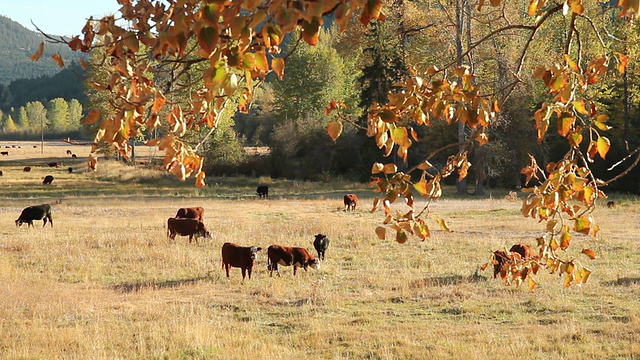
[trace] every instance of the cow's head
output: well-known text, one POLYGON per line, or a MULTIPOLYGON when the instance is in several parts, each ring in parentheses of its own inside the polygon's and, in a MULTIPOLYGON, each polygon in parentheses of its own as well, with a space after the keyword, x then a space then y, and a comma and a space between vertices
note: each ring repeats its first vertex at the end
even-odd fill
POLYGON ((308 266, 314 269, 320 269, 320 260, 317 258, 310 258, 307 263, 307 267, 308 266))
POLYGON ((262 250, 262 248, 261 247, 251 246, 249 250, 250 254, 250 257, 252 261, 255 261, 257 258, 257 252, 262 250))
POLYGON ((21 227, 22 223, 23 223, 22 219, 18 218, 20 219, 15 220, 15 221, 17 227, 21 227))

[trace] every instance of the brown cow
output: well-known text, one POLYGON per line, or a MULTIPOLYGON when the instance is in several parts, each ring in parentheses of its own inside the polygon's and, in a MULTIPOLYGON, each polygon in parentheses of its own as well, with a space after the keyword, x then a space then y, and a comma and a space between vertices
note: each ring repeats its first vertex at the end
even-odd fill
POLYGON ((26 166, 23 168, 23 172, 29 172, 31 171, 31 167, 30 166, 26 166))
POLYGON ((61 165, 57 162, 50 162, 46 164, 50 167, 54 167, 57 168, 61 165))
POLYGON ((356 194, 346 194, 345 196, 344 194, 344 199, 345 211, 352 210, 356 211, 355 210, 358 202, 358 198, 356 194))
POLYGON ((189 243, 191 243, 195 235, 196 241, 200 237, 211 238, 211 234, 206 228, 204 224, 200 221, 196 219, 180 218, 168 218, 167 223, 167 234, 170 239, 174 241, 176 234, 183 236, 189 236, 189 243))
POLYGON ((190 207, 188 208, 180 208, 177 213, 175 217, 178 218, 187 218, 198 219, 199 221, 203 221, 204 208, 200 207, 190 207))
POLYGON ((607 206, 608 208, 612 208, 616 206, 614 205, 616 205, 614 200, 611 200, 607 202, 607 206))
POLYGON ((223 244, 222 249, 222 266, 226 271, 227 278, 229 278, 229 271, 230 267, 234 267, 241 268, 243 281, 247 273, 250 280, 251 278, 252 269, 257 258, 257 252, 263 249, 255 246, 245 247, 228 242, 223 244))
POLYGON ((306 271, 308 267, 316 269, 320 269, 320 263, 318 259, 311 256, 306 249, 299 247, 291 247, 276 245, 272 245, 267 249, 268 261, 268 268, 271 277, 275 270, 278 276, 280 276, 278 265, 289 266, 293 266, 293 274, 296 275, 298 267, 302 267, 306 271))
POLYGON ((537 258, 537 256, 531 246, 524 244, 520 243, 518 244, 514 244, 510 249, 508 254, 503 250, 498 250, 494 252, 494 278, 496 278, 499 272, 503 278, 505 278, 507 269, 503 267, 509 262, 512 261, 524 261, 537 258))

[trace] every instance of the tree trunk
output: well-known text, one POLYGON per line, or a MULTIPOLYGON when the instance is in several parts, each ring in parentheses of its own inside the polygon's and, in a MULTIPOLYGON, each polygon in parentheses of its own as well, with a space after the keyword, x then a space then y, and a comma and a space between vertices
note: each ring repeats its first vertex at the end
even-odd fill
MULTIPOLYGON (((465 16, 461 5, 468 0, 456 0, 456 54, 458 58, 457 64, 459 66, 463 64, 462 53, 463 55, 463 36, 465 16)), ((462 194, 468 194, 467 178, 457 180, 457 193, 462 194)), ((458 142, 462 143, 466 140, 465 133, 465 126, 460 122, 458 122, 458 142)), ((459 145, 459 150, 463 149, 463 145, 459 145)))

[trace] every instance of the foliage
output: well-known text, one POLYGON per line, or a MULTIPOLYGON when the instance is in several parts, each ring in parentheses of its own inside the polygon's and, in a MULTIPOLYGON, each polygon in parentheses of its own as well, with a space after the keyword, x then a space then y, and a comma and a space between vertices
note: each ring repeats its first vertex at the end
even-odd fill
MULTIPOLYGON (((489 141, 489 130, 503 106, 523 79, 530 50, 544 28, 562 26, 564 31, 551 32, 546 44, 560 44, 558 57, 534 63, 533 75, 546 96, 534 114, 537 141, 541 143, 551 128, 566 144, 567 152, 557 160, 539 166, 534 156, 522 171, 528 183, 535 179, 523 204, 523 214, 546 222, 546 235, 540 238, 540 259, 511 271, 521 281, 527 280, 533 290, 535 267, 542 266, 565 276, 565 285, 584 282, 586 268, 576 268, 573 259, 562 259, 556 249, 567 250, 572 232, 596 236, 599 230, 592 217, 597 198, 606 197, 600 188, 617 179, 599 180, 590 168, 593 161, 606 158, 610 148, 608 116, 601 111, 592 91, 611 70, 626 72, 629 57, 608 47, 591 17, 603 10, 600 5, 576 0, 559 3, 532 0, 527 8, 514 12, 513 1, 490 1, 490 7, 499 10, 485 20, 477 38, 471 37, 470 20, 445 22, 455 26, 454 55, 440 64, 422 64, 409 68, 409 75, 395 83, 385 102, 373 103, 367 112, 367 133, 386 156, 396 156, 406 162, 413 144, 420 140, 414 127, 428 127, 438 119, 459 127, 457 144, 448 144, 428 155, 407 170, 398 168, 394 163, 375 163, 372 168, 372 186, 383 195, 376 199, 373 209, 382 206, 386 217, 384 225, 375 231, 382 239, 390 228, 398 242, 405 242, 411 234, 425 240, 431 233, 426 221, 430 202, 422 209, 414 209, 414 195, 433 200, 441 196, 441 181, 456 173, 458 181, 466 178, 470 168, 470 155, 489 141), (496 38, 514 33, 520 40, 510 56, 497 62, 498 67, 476 67, 472 60, 476 53, 489 53, 497 48, 496 38), (440 167, 429 162, 435 154, 454 147, 458 150, 440 167), (411 210, 392 212, 391 205, 402 198, 411 210), (462 52, 462 40, 468 43, 462 52), (583 39, 591 39, 586 47, 583 39)), ((134 5, 124 0, 120 11, 129 28, 122 28, 113 16, 89 21, 82 34, 67 42, 72 50, 88 51, 95 47, 103 49, 100 63, 109 75, 92 83, 95 88, 108 93, 113 110, 101 121, 95 140, 111 142, 124 156, 128 156, 128 140, 145 130, 165 126, 170 130, 166 135, 151 142, 166 151, 163 167, 183 180, 194 174, 197 186, 204 186, 203 160, 196 152, 204 138, 193 148, 185 139, 202 126, 216 127, 220 115, 235 95, 239 111, 247 111, 256 79, 264 80, 270 71, 283 78, 289 55, 282 57, 280 45, 286 34, 299 34, 295 41, 317 46, 325 16, 332 15, 343 31, 355 15, 365 26, 375 19, 383 20, 387 11, 382 1, 302 1, 290 8, 278 1, 180 1, 156 2, 141 0, 134 5), (188 105, 170 101, 171 94, 190 89, 188 105), (179 81, 196 65, 202 76, 190 81, 179 81)), ((343 131, 343 122, 351 122, 348 106, 339 101, 329 102, 326 115, 340 117, 326 127, 334 141, 343 131)), ((605 11, 623 16, 638 15, 638 2, 620 2, 605 11)), ((471 14, 470 1, 460 1, 454 7, 456 17, 471 14)), ((84 123, 96 123, 101 117, 93 110, 84 123)), ((314 114, 293 114, 297 120, 311 118, 314 114)), ((444 219, 436 219, 442 229, 450 230, 444 219)), ((483 11, 485 1, 480 1, 476 11, 483 11)), ((42 55, 42 46, 32 57, 36 59, 42 55)), ((95 167, 95 159, 90 155, 90 166, 95 167)), ((404 1, 391 4, 404 7, 404 1)))

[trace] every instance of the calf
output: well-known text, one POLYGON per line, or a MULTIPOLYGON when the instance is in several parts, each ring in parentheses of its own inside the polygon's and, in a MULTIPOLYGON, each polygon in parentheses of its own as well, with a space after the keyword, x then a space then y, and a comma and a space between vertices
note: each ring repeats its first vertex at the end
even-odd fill
POLYGON ((494 279, 500 273, 503 280, 506 276, 506 270, 505 265, 510 262, 517 261, 524 261, 537 258, 537 256, 533 249, 528 245, 519 243, 521 244, 516 244, 511 247, 508 254, 503 250, 498 250, 494 252, 493 260, 494 268, 494 279))
POLYGON ((54 179, 55 178, 51 175, 46 175, 43 181, 43 183, 44 185, 51 184, 54 179))
POLYGON ((345 196, 344 194, 344 199, 345 211, 355 210, 358 202, 358 198, 356 194, 346 194, 345 196))
POLYGON ((296 275, 298 267, 302 267, 306 271, 308 267, 316 269, 320 269, 320 264, 318 259, 311 256, 306 249, 299 247, 291 247, 276 245, 272 245, 267 249, 268 261, 268 268, 271 277, 275 270, 278 276, 280 276, 278 265, 289 266, 293 266, 293 274, 296 275))
POLYGON ((43 204, 41 205, 31 206, 23 209, 19 217, 15 222, 17 227, 21 227, 22 223, 26 223, 33 228, 33 220, 43 220, 43 228, 46 224, 48 220, 53 228, 53 222, 51 214, 51 208, 49 204, 43 204))
POLYGON ((261 198, 268 198, 268 194, 269 190, 267 185, 260 185, 259 187, 258 185, 256 192, 258 197, 261 198))
POLYGON ((196 241, 199 237, 212 238, 210 233, 202 222, 196 219, 182 218, 168 218, 167 223, 167 234, 170 239, 174 241, 176 234, 183 236, 189 236, 189 243, 191 243, 195 235, 196 241))
POLYGON ((188 208, 180 208, 177 213, 175 217, 178 218, 187 218, 198 219, 199 221, 203 221, 204 208, 200 207, 190 207, 188 208))
POLYGON ((607 202, 607 206, 608 208, 612 208, 615 207, 615 201, 611 200, 607 202))
POLYGON ((317 234, 316 236, 315 234, 315 239, 313 244, 318 254, 318 259, 323 260, 324 262, 325 256, 325 252, 329 245, 329 240, 325 235, 321 234, 317 234))
POLYGON ((222 249, 222 266, 226 271, 227 278, 229 278, 229 271, 230 267, 234 267, 241 268, 243 281, 247 273, 250 280, 251 278, 252 269, 257 258, 257 252, 263 249, 260 247, 253 246, 247 247, 239 246, 228 242, 223 244, 222 249))

